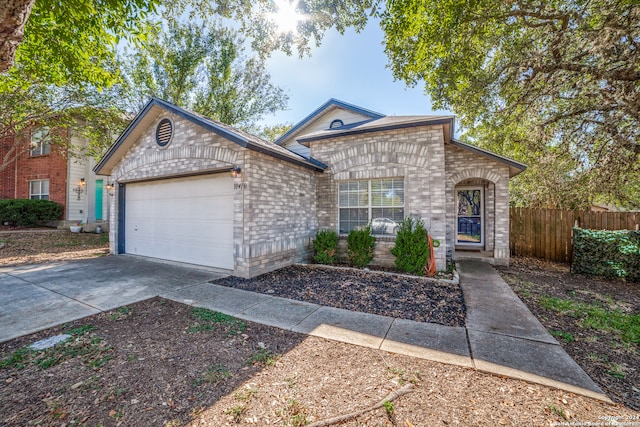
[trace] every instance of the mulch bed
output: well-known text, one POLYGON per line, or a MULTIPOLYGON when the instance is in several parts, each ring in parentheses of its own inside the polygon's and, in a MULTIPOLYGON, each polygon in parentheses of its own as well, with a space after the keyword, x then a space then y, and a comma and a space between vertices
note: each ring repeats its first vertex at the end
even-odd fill
POLYGON ((250 279, 228 277, 213 281, 215 284, 312 303, 355 311, 392 317, 451 326, 463 327, 465 323, 465 305, 461 289, 458 285, 376 272, 351 269, 337 269, 315 266, 294 265, 250 279))

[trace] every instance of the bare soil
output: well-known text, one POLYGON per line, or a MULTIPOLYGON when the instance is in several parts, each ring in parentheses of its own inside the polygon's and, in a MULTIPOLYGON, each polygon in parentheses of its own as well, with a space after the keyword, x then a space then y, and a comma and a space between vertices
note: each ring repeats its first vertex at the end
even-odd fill
POLYGON ((38 425, 45 426, 99 425, 110 426, 267 426, 300 426, 367 408, 410 383, 414 390, 339 426, 363 426, 550 426, 565 422, 606 425, 607 417, 615 417, 623 425, 640 425, 640 413, 619 404, 610 404, 548 387, 483 373, 473 370, 302 335, 235 319, 156 298, 0 344, 0 426, 38 425), (70 340, 51 349, 39 352, 18 351, 34 341, 66 331, 74 335, 70 340))
POLYGON ((34 230, 18 230, 3 226, 1 230, 7 230, 0 233, 0 266, 14 266, 93 257, 108 255, 108 234, 82 233, 72 233, 67 230, 38 229, 34 230))
POLYGON ((608 311, 618 311, 627 315, 636 316, 636 334, 640 334, 640 284, 617 280, 591 277, 570 272, 568 265, 554 263, 533 259, 516 258, 512 260, 510 267, 499 269, 503 277, 538 319, 552 333, 567 352, 589 375, 609 397, 636 410, 640 410, 640 335, 635 336, 635 342, 625 342, 615 330, 588 324, 583 316, 574 317, 569 313, 545 308, 541 302, 543 298, 556 298, 590 306, 599 307, 608 311))

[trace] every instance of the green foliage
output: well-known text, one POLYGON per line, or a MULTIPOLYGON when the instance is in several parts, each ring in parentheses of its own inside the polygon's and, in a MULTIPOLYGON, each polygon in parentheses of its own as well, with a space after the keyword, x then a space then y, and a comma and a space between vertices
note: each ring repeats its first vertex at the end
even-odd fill
POLYGON ((266 349, 260 348, 247 360, 248 364, 253 365, 258 365, 271 366, 275 364, 277 360, 280 356, 266 349))
POLYGON ((122 96, 117 89, 99 91, 89 85, 82 84, 54 85, 42 77, 33 77, 18 66, 9 73, 0 75, 0 105, 11 106, 0 111, 0 135, 7 136, 2 158, 0 160, 0 171, 11 165, 14 160, 22 155, 28 155, 32 132, 47 130, 40 141, 51 145, 51 150, 63 155, 99 157, 110 144, 114 135, 124 128, 125 122, 121 100, 122 96), (70 143, 70 135, 85 139, 86 144, 74 145, 70 143))
POLYGON ((192 317, 198 321, 189 327, 188 332, 191 333, 197 333, 207 331, 214 331, 217 325, 224 329, 225 336, 233 336, 242 333, 246 328, 246 323, 232 316, 205 308, 199 307, 195 307, 191 313, 192 317))
POLYGON ((338 258, 338 236, 336 232, 332 230, 321 230, 316 233, 316 237, 313 242, 314 250, 314 262, 321 264, 335 264, 338 258))
POLYGON ((640 281, 640 232, 628 230, 613 231, 603 230, 591 230, 575 228, 574 227, 572 272, 609 277, 622 277, 632 281, 640 281))
POLYGON ((629 343, 640 343, 640 314, 632 315, 625 313, 619 309, 609 309, 598 305, 577 303, 567 299, 562 299, 554 297, 540 297, 539 302, 545 309, 555 311, 563 315, 581 319, 581 325, 586 328, 607 332, 613 332, 619 335, 622 341, 629 343))
POLYGON ((152 97, 157 97, 229 125, 249 128, 264 115, 273 113, 286 107, 288 97, 282 89, 273 85, 264 61, 256 58, 249 58, 244 55, 243 40, 235 32, 216 26, 209 28, 177 22, 172 24, 165 30, 150 34, 149 39, 131 52, 124 63, 124 76, 134 108, 138 109, 152 97))
POLYGON ((566 343, 570 343, 576 340, 574 337, 571 333, 562 331, 553 330, 549 330, 550 334, 555 337, 563 339, 566 343))
POLYGON ((636 96, 640 83, 640 50, 635 47, 640 31, 637 21, 638 3, 631 1, 556 1, 536 0, 517 2, 498 0, 459 1, 439 0, 424 2, 412 0, 387 1, 381 24, 385 34, 385 48, 394 76, 410 85, 424 84, 436 108, 448 108, 455 111, 464 127, 484 127, 472 140, 479 145, 496 145, 498 153, 524 160, 535 169, 520 192, 523 204, 530 189, 536 204, 545 203, 545 190, 553 193, 545 207, 562 208, 558 202, 583 205, 595 199, 618 203, 628 206, 640 206, 640 117, 636 96), (491 137, 500 135, 499 142, 491 137))
POLYGON ((118 73, 113 67, 115 60, 116 46, 122 38, 130 40, 143 39, 148 25, 146 18, 155 11, 156 7, 160 4, 160 0, 51 0, 43 1, 37 0, 25 27, 25 38, 16 53, 16 66, 34 76, 44 77, 46 81, 55 85, 65 85, 71 83, 87 83, 99 87, 108 87, 117 81, 118 73))
POLYGON ((87 324, 73 329, 67 330, 66 333, 71 334, 71 338, 52 347, 42 350, 34 350, 27 346, 18 349, 8 356, 0 361, 0 369, 4 368, 8 369, 13 368, 21 370, 30 365, 36 366, 41 369, 47 369, 68 360, 75 358, 79 358, 83 364, 97 370, 113 359, 112 348, 104 343, 100 337, 88 333, 96 330, 95 326, 87 324))
POLYGON ((376 238, 371 233, 371 227, 367 226, 360 229, 351 229, 347 238, 347 251, 350 264, 361 268, 366 266, 373 260, 375 251, 375 244, 376 238))
POLYGON ((33 227, 41 225, 48 221, 59 220, 63 212, 63 207, 58 203, 46 200, 14 199, 0 200, 0 222, 8 222, 13 225, 29 227, 33 227))
POLYGON ((395 265, 399 270, 420 276, 424 274, 424 269, 427 264, 429 256, 429 248, 427 236, 427 231, 421 218, 414 221, 411 217, 407 217, 401 223, 396 236, 395 245, 390 251, 396 258, 395 265))

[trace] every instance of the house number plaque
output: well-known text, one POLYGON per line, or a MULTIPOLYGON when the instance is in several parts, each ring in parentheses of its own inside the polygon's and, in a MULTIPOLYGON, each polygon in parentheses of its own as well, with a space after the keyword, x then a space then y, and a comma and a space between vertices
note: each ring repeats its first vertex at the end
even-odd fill
POLYGON ((240 183, 234 183, 234 190, 242 190, 247 189, 248 186, 246 182, 242 182, 240 183))

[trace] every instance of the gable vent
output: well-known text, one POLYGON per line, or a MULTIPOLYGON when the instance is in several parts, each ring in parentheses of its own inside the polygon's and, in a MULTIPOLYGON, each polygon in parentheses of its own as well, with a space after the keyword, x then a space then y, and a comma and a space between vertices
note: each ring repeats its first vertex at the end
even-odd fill
POLYGON ((344 125, 343 121, 339 119, 334 119, 330 124, 329 128, 332 129, 340 127, 344 125))
POLYGON ((173 127, 172 122, 167 118, 163 118, 159 123, 156 130, 156 142, 160 147, 164 147, 168 145, 171 141, 173 134, 173 127))

